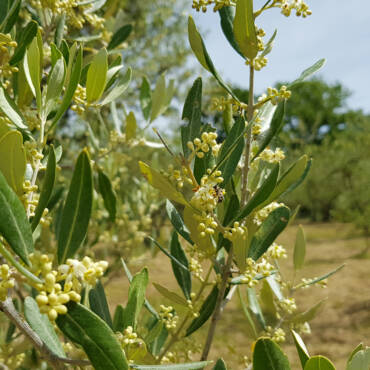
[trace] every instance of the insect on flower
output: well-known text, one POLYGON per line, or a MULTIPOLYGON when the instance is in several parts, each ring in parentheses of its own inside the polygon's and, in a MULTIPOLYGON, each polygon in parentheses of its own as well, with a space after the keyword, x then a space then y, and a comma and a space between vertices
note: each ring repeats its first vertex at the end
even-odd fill
POLYGON ((221 203, 224 199, 224 189, 221 188, 217 185, 215 185, 213 186, 215 198, 216 196, 218 200, 218 203, 221 203))

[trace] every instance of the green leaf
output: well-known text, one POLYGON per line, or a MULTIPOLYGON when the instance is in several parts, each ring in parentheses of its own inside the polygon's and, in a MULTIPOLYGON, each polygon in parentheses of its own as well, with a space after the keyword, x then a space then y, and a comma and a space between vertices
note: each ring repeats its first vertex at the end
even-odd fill
POLYGON ((280 169, 280 164, 276 164, 271 171, 268 177, 253 195, 245 207, 241 209, 239 214, 232 222, 235 220, 240 220, 246 217, 250 214, 257 209, 261 208, 261 206, 274 190, 276 185, 280 169))
POLYGON ((103 48, 95 55, 92 61, 88 70, 86 84, 86 98, 88 103, 96 101, 100 98, 104 91, 105 87, 108 68, 108 63, 107 52, 105 48, 103 48))
MULTIPOLYGON (((335 370, 335 368, 331 361, 325 357, 320 355, 318 356, 314 356, 309 359, 306 363, 304 369, 305 370, 335 370)), ((356 370, 361 370, 358 368, 356 368, 356 370)))
POLYGON ((213 369, 214 370, 227 370, 226 364, 225 363, 223 359, 221 358, 219 359, 218 359, 213 369))
POLYGON ((243 117, 239 116, 231 129, 221 148, 218 158, 219 158, 219 162, 223 161, 223 164, 218 168, 221 170, 224 180, 221 186, 224 188, 232 177, 239 162, 243 152, 245 140, 242 134, 245 129, 245 122, 243 117), (234 150, 230 150, 233 146, 234 150))
POLYGON ((75 91, 79 83, 81 74, 83 58, 83 49, 80 47, 77 53, 76 60, 74 60, 74 53, 72 53, 73 50, 77 50, 76 43, 71 49, 71 55, 69 56, 69 60, 65 79, 66 89, 62 101, 58 110, 54 118, 51 126, 53 127, 59 120, 63 115, 68 108, 72 100, 75 91))
POLYGON ((65 75, 65 65, 64 60, 61 56, 56 62, 53 67, 49 77, 48 82, 46 96, 44 106, 44 118, 46 119, 49 113, 53 110, 61 95, 64 83, 65 75))
POLYGON ((353 356, 353 357, 348 364, 346 370, 368 370, 370 367, 370 347, 367 347, 363 349, 356 352, 353 356))
POLYGON ((270 286, 266 280, 265 278, 262 282, 262 287, 259 294, 260 298, 260 305, 262 310, 265 314, 266 315, 270 317, 276 317, 276 305, 275 305, 273 292, 270 286))
POLYGON ((41 88, 40 90, 41 82, 40 57, 40 52, 36 35, 26 50, 24 58, 24 69, 27 81, 31 90, 33 95, 36 99, 38 109, 40 110, 42 102, 41 95, 41 88))
MULTIPOLYGON (((146 298, 144 301, 144 305, 154 318, 158 320, 159 319, 159 315, 158 314, 146 298)), ((130 284, 133 278, 132 275, 123 259, 121 257, 121 261, 126 274, 130 284)))
POLYGON ((82 305, 71 301, 67 306, 68 310, 67 314, 58 316, 56 322, 61 331, 73 342, 81 346, 96 370, 128 370, 128 364, 123 351, 113 332, 107 324, 95 314, 82 305))
POLYGON ((0 138, 0 170, 13 190, 19 195, 23 195, 23 185, 24 177, 26 169, 26 157, 25 150, 23 144, 23 139, 22 134, 18 131, 10 131, 0 138))
MULTIPOLYGON (((286 102, 285 100, 279 103, 272 117, 271 123, 267 131, 263 133, 261 142, 259 144, 257 153, 254 155, 253 160, 268 146, 271 141, 280 131, 284 123, 284 119, 286 102)), ((267 103, 264 105, 265 109, 275 107, 271 103, 267 103)), ((264 124, 268 124, 268 122, 264 122, 264 124)))
POLYGON ((24 29, 21 30, 19 38, 17 41, 18 46, 15 50, 13 55, 9 62, 10 65, 15 65, 20 61, 23 59, 25 53, 28 46, 37 34, 38 26, 37 22, 32 20, 27 25, 24 29))
POLYGON ((234 7, 230 6, 223 6, 218 12, 220 16, 220 21, 222 30, 225 36, 229 43, 239 55, 245 58, 241 50, 240 49, 238 44, 235 38, 233 30, 234 16, 234 7))
POLYGON ((135 115, 133 112, 130 112, 127 117, 126 120, 126 139, 127 141, 131 139, 135 138, 136 134, 137 126, 135 115))
POLYGON ((189 204, 185 199, 182 193, 179 192, 171 183, 167 178, 155 170, 151 168, 143 162, 139 161, 139 164, 141 172, 150 184, 155 188, 161 192, 163 196, 172 201, 185 205, 189 204))
POLYGON ((190 154, 190 150, 187 146, 187 141, 193 141, 195 138, 200 137, 201 128, 202 122, 201 124, 202 94, 202 78, 197 78, 190 89, 185 101, 182 114, 182 119, 186 119, 188 121, 187 125, 183 126, 181 129, 182 145, 185 156, 187 156, 190 154))
POLYGON ((235 38, 244 56, 250 60, 252 60, 257 56, 258 50, 258 43, 255 28, 253 12, 253 0, 237 0, 236 5, 236 9, 234 21, 233 26, 233 30, 235 38))
POLYGON ((189 231, 184 223, 183 219, 179 213, 170 201, 166 200, 166 208, 167 214, 172 224, 178 233, 187 241, 192 245, 194 245, 194 243, 191 239, 189 231))
POLYGON ((290 216, 290 212, 288 208, 283 206, 272 211, 260 227, 253 237, 251 243, 249 251, 248 256, 252 258, 256 261, 263 255, 275 240, 278 235, 284 230, 287 225, 290 216))
POLYGON ((150 344, 155 341, 157 337, 161 334, 163 327, 163 322, 160 320, 158 320, 155 324, 149 331, 146 337, 145 338, 145 342, 146 344, 150 344))
POLYGON ((124 328, 126 328, 131 325, 135 331, 137 320, 145 300, 145 293, 148 282, 148 272, 147 268, 143 268, 140 272, 135 275, 134 276, 130 284, 128 301, 127 305, 125 309, 125 315, 124 328))
POLYGON ((153 283, 154 286, 161 295, 162 293, 162 295, 173 303, 186 307, 188 306, 186 299, 185 299, 176 293, 169 290, 161 285, 157 283, 153 283))
POLYGON ((300 335, 293 330, 291 330, 291 331, 294 341, 300 360, 302 367, 302 369, 304 369, 306 362, 309 360, 310 356, 306 347, 300 335))
POLYGON ((0 87, 0 109, 12 122, 15 126, 22 130, 28 130, 28 126, 26 125, 25 120, 22 114, 16 105, 3 88, 4 87, 0 87))
MULTIPOLYGON (((172 259, 171 262, 172 267, 175 277, 187 300, 190 300, 191 287, 192 287, 190 271, 184 269, 179 267, 172 259)), ((170 247, 171 255, 175 257, 181 263, 188 268, 189 264, 185 253, 182 248, 180 243, 178 239, 178 235, 175 230, 172 235, 170 247)))
POLYGON ((309 321, 316 317, 319 312, 322 308, 326 301, 326 299, 324 299, 317 303, 306 311, 299 313, 292 317, 292 319, 291 319, 293 323, 304 323, 309 321))
POLYGON ((114 222, 116 217, 116 195, 113 189, 112 184, 110 180, 106 174, 101 170, 98 170, 98 176, 99 190, 103 198, 105 207, 109 214, 110 218, 111 221, 114 222))
POLYGON ((304 262, 306 251, 306 243, 304 231, 301 225, 300 224, 297 232, 295 244, 293 257, 295 270, 298 270, 302 268, 304 264, 304 262))
POLYGON ((196 362, 185 364, 181 364, 159 365, 130 365, 132 368, 140 370, 162 370, 160 369, 168 370, 197 370, 204 369, 207 365, 211 363, 211 361, 204 361, 200 362, 196 362))
POLYGON ((266 328, 266 322, 264 316, 257 298, 257 296, 254 288, 247 288, 247 292, 249 307, 250 309, 257 319, 263 330, 267 329, 266 328))
POLYGON ((281 291, 281 286, 279 282, 276 279, 274 275, 269 275, 271 276, 266 277, 266 280, 276 297, 279 301, 281 301, 285 298, 284 297, 281 291))
POLYGON ((111 40, 108 45, 107 50, 111 50, 115 48, 121 44, 128 38, 131 33, 133 29, 133 28, 131 24, 127 24, 118 29, 114 34, 111 39, 111 40))
POLYGON ((41 314, 38 306, 35 300, 31 297, 26 297, 24 303, 24 311, 25 317, 28 323, 32 329, 40 338, 47 347, 54 353, 60 357, 65 357, 65 353, 61 344, 61 342, 56 333, 53 326, 49 320, 46 314, 41 314))
POLYGON ((9 6, 11 3, 11 6, 5 14, 4 13, 5 16, 2 21, 0 25, 0 31, 4 32, 6 34, 10 32, 16 22, 18 18, 18 16, 21 6, 21 0, 12 0, 14 1, 9 1, 8 4, 9 6))
POLYGON ((141 86, 140 91, 140 103, 142 112, 145 119, 145 121, 149 119, 152 106, 152 96, 150 84, 147 78, 143 77, 141 86))
POLYGON ((59 47, 63 38, 64 31, 65 25, 66 15, 65 13, 58 15, 55 22, 56 26, 55 34, 54 37, 54 41, 56 46, 59 47))
POLYGON ((237 290, 240 303, 244 314, 247 320, 248 328, 247 326, 246 334, 251 338, 256 339, 258 336, 255 324, 253 320, 249 311, 249 308, 246 302, 243 298, 242 293, 240 287, 237 287, 237 290))
POLYGON ((89 301, 91 310, 99 316, 103 320, 113 329, 113 325, 105 293, 104 288, 100 281, 98 281, 94 288, 89 291, 89 301))
POLYGON ((364 345, 362 344, 364 343, 361 343, 355 347, 352 351, 348 359, 347 360, 347 369, 348 367, 348 366, 350 362, 353 358, 355 354, 361 350, 365 349, 364 345))
POLYGON ((308 163, 308 159, 307 155, 304 155, 298 159, 279 179, 275 188, 273 192, 263 204, 265 205, 270 203, 279 197, 283 194, 289 191, 292 187, 296 187, 303 180, 306 175, 307 168, 310 164, 308 163))
POLYGON ((264 49, 260 55, 262 57, 263 57, 269 54, 272 50, 273 42, 277 34, 277 32, 276 28, 271 37, 266 44, 264 49))
POLYGON ((162 108, 163 107, 165 103, 166 83, 164 74, 163 74, 159 76, 159 77, 152 95, 152 102, 150 122, 152 122, 160 115, 162 108))
POLYGON ((290 84, 287 86, 290 88, 303 81, 315 73, 324 66, 324 65, 326 61, 325 59, 320 59, 320 60, 315 63, 315 64, 303 71, 299 77, 290 84))
POLYGON ((67 197, 63 210, 58 239, 58 261, 60 265, 68 258, 72 258, 78 250, 86 236, 92 208, 93 196, 93 187, 92 174, 90 164, 90 160, 87 151, 83 150, 78 157, 67 197))
POLYGON ((186 336, 190 335, 197 330, 209 319, 213 312, 215 308, 219 291, 216 285, 209 294, 202 305, 199 311, 199 316, 193 320, 189 327, 187 328, 186 332, 186 336))
POLYGON ((240 271, 245 271, 246 267, 246 263, 248 244, 248 234, 247 229, 244 234, 237 233, 233 239, 234 253, 235 260, 238 267, 240 271))
POLYGON ((107 94, 99 104, 104 105, 112 102, 121 96, 125 91, 128 87, 130 83, 132 75, 132 71, 129 67, 124 75, 120 75, 115 85, 107 94))
POLYGON ((48 204, 52 194, 53 189, 55 184, 56 176, 56 157, 54 147, 50 146, 47 165, 44 179, 38 203, 35 212, 35 214, 32 220, 32 231, 34 231, 39 223, 44 211, 48 204))
POLYGON ((30 225, 23 205, 15 193, 9 186, 0 170, 0 232, 11 248, 27 265, 30 265, 28 258, 28 254, 33 252, 34 249, 33 244, 32 233, 30 225))
POLYGON ((253 370, 289 370, 291 369, 288 358, 283 352, 279 346, 269 338, 261 338, 256 341, 253 353, 253 370))
POLYGON ((121 305, 117 305, 114 315, 113 320, 113 331, 116 332, 123 332, 123 331, 125 328, 124 324, 125 316, 125 310, 123 306, 121 305))
POLYGON ((222 79, 216 70, 210 57, 207 51, 203 41, 195 25, 193 18, 189 15, 188 24, 188 33, 190 45, 195 55, 202 66, 212 74, 220 85, 222 87, 237 101, 239 101, 238 97, 234 93, 231 89, 222 79))

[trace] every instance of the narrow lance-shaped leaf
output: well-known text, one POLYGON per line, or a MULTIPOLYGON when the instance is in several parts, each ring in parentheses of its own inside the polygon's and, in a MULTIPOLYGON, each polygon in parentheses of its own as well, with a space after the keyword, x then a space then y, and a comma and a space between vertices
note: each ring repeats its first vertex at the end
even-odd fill
POLYGON ((124 75, 120 75, 116 83, 99 104, 104 105, 112 102, 118 98, 125 92, 129 85, 131 80, 132 75, 132 71, 129 67, 124 75))
POLYGON ((40 51, 38 45, 37 37, 36 35, 28 47, 25 53, 24 60, 24 69, 27 81, 31 90, 33 94, 36 99, 38 109, 40 110, 42 101, 41 100, 41 91, 40 87, 41 83, 40 57, 40 51))
POLYGON ((103 320, 113 329, 113 325, 106 297, 103 286, 99 280, 95 287, 89 291, 89 301, 91 310, 99 316, 103 320))
POLYGON ((188 20, 188 33, 190 45, 195 55, 202 66, 212 74, 220 85, 222 87, 237 101, 239 101, 238 97, 235 94, 232 90, 222 79, 216 70, 210 57, 207 51, 203 41, 195 25, 193 18, 190 16, 188 20))
POLYGON ((291 330, 294 341, 300 360, 303 369, 304 369, 306 362, 309 360, 310 356, 306 347, 300 335, 293 330, 291 330))
POLYGON ((186 299, 185 299, 176 293, 172 291, 169 290, 160 284, 156 283, 153 283, 154 286, 159 293, 163 296, 169 300, 173 303, 186 307, 187 307, 187 303, 186 299))
POLYGON ((302 82, 309 77, 315 73, 324 66, 324 65, 326 61, 324 58, 318 61, 313 65, 302 72, 300 76, 289 85, 287 86, 290 88, 299 83, 302 82))
POLYGON ((5 177, 8 183, 17 194, 19 195, 23 194, 23 184, 26 168, 26 157, 25 150, 23 146, 23 139, 22 134, 18 131, 10 131, 0 138, 0 170, 5 177))
POLYGON ((316 317, 319 312, 322 308, 326 301, 326 299, 324 299, 317 303, 306 311, 299 313, 292 317, 292 322, 297 323, 302 323, 307 322, 311 320, 316 317))
POLYGON ((197 330, 209 319, 213 312, 215 308, 219 291, 217 287, 215 286, 205 300, 200 309, 198 317, 194 319, 186 331, 186 336, 188 336, 197 330))
POLYGON ((141 86, 140 91, 140 103, 142 112, 145 119, 145 121, 149 119, 152 106, 152 95, 149 80, 145 77, 143 77, 141 86))
POLYGON ((107 49, 110 50, 114 49, 125 41, 131 33, 133 28, 131 24, 127 24, 118 29, 113 35, 110 42, 109 43, 107 49))
POLYGON ((21 32, 19 37, 17 48, 16 48, 12 57, 9 62, 10 65, 15 65, 20 61, 22 60, 26 51, 26 49, 36 35, 38 27, 38 26, 37 22, 32 20, 27 25, 21 32))
POLYGON ((134 276, 130 284, 128 301, 127 305, 125 309, 125 319, 124 326, 126 329, 129 325, 135 329, 137 324, 137 320, 145 300, 145 293, 148 282, 148 271, 145 267, 143 270, 134 276))
POLYGON ((202 98, 202 78, 197 78, 190 89, 184 104, 182 115, 182 119, 186 119, 188 121, 186 125, 181 128, 182 145, 185 156, 187 156, 190 154, 190 150, 187 146, 188 141, 193 141, 195 138, 200 136, 201 126, 201 120, 202 98))
MULTIPOLYGON (((83 57, 83 49, 80 47, 77 53, 76 60, 73 60, 73 58, 70 54, 66 75, 65 82, 66 86, 66 90, 63 96, 62 102, 54 118, 51 126, 53 127, 59 120, 63 115, 68 108, 72 100, 75 91, 79 83, 81 74, 83 57)), ((71 47, 71 54, 72 54, 72 48, 76 50, 77 46, 75 45, 71 47)))
POLYGON ((239 55, 245 58, 235 38, 233 30, 234 15, 233 11, 235 7, 229 6, 223 6, 218 12, 220 17, 220 21, 222 30, 225 36, 229 43, 239 55))
POLYGON ((227 137, 222 146, 219 155, 220 161, 228 156, 224 163, 220 167, 224 180, 221 186, 224 187, 229 181, 232 177, 243 153, 244 145, 245 140, 242 134, 245 128, 245 122, 243 118, 239 116, 236 121, 227 137), (230 152, 229 150, 234 144, 235 148, 230 152))
POLYGON ((253 370, 290 370, 291 368, 287 356, 284 354, 279 346, 269 338, 261 338, 256 341, 253 353, 253 370))
POLYGON ((154 91, 152 95, 152 107, 151 111, 150 122, 152 122, 160 115, 161 109, 164 104, 165 100, 166 85, 165 76, 163 73, 162 75, 160 75, 157 81, 154 91))
POLYGON ((283 206, 278 208, 271 212, 267 218, 262 224, 258 230, 253 237, 250 247, 249 251, 248 256, 252 258, 256 261, 263 255, 275 240, 278 235, 284 230, 288 223, 290 215, 290 211, 287 207, 283 206))
MULTIPOLYGON (((305 370, 336 370, 335 367, 329 359, 323 356, 319 355, 320 356, 314 356, 309 359, 306 363, 304 369, 305 370)), ((358 368, 356 368, 356 370, 361 370, 358 368)))
POLYGON ((60 341, 55 331, 53 326, 48 318, 46 314, 41 314, 37 302, 31 297, 26 297, 24 303, 24 311, 25 317, 28 323, 32 329, 40 338, 43 342, 52 352, 60 357, 65 357, 65 353, 62 346, 60 341))
POLYGON ((72 258, 80 247, 86 235, 92 208, 93 196, 93 187, 92 174, 90 164, 90 160, 87 151, 83 149, 77 160, 66 201, 63 210, 58 239, 58 260, 59 264, 63 263, 67 258, 72 258))
POLYGON ((299 225, 297 233, 296 238, 293 257, 294 263, 294 267, 297 271, 298 270, 302 268, 304 264, 305 255, 306 251, 306 242, 304 232, 302 225, 299 225))
POLYGON ((23 262, 29 265, 28 254, 33 252, 34 249, 33 244, 32 233, 30 225, 23 205, 17 196, 8 184, 0 170, 0 234, 7 242, 13 251, 21 258, 23 262))
POLYGON ((0 25, 0 31, 5 33, 6 34, 10 32, 16 22, 18 18, 18 16, 21 6, 21 0, 13 0, 15 1, 10 1, 8 2, 9 8, 7 12, 5 12, 4 17, 0 25))
POLYGON ((0 85, 0 109, 12 122, 15 126, 22 130, 28 130, 28 126, 25 123, 24 117, 23 116, 16 105, 12 100, 5 90, 0 85))
POLYGON ((71 301, 67 306, 68 310, 67 314, 58 316, 56 322, 60 330, 73 342, 81 346, 96 370, 128 370, 129 366, 121 347, 110 327, 98 316, 82 305, 71 301))
MULTIPOLYGON (((191 299, 190 294, 192 285, 191 280, 191 276, 190 271, 180 268, 172 259, 171 262, 172 268, 177 281, 185 296, 189 300, 191 299)), ((185 252, 184 252, 178 239, 178 235, 175 230, 172 235, 170 247, 171 254, 185 266, 188 267, 189 265, 185 252)))
POLYGON ((167 200, 166 203, 166 208, 167 214, 172 224, 178 233, 187 241, 192 245, 195 243, 191 240, 190 233, 185 224, 181 216, 171 202, 167 200))
POLYGON ((56 157, 54 147, 50 146, 47 165, 42 187, 39 199, 35 212, 35 214, 32 220, 32 230, 34 231, 39 223, 44 211, 48 204, 51 197, 55 182, 56 176, 56 157))
POLYGON ((151 168, 143 162, 139 161, 139 164, 141 172, 150 184, 155 188, 161 192, 163 196, 170 200, 177 202, 186 206, 188 203, 185 199, 182 193, 181 193, 171 184, 169 180, 157 171, 151 168))
POLYGON ((258 43, 255 28, 253 12, 253 0, 237 0, 236 5, 236 11, 233 26, 234 24, 233 30, 235 38, 244 56, 251 60, 255 58, 258 52, 258 43))
POLYGON ((262 328, 262 329, 266 329, 266 322, 264 316, 257 298, 256 293, 254 288, 247 288, 247 292, 249 307, 257 319, 262 328))
POLYGON ((263 203, 270 195, 274 191, 279 173, 280 167, 279 163, 274 166, 267 178, 260 187, 254 194, 250 200, 245 207, 241 210, 239 214, 236 218, 236 220, 240 220, 246 217, 253 211, 260 207, 263 203))
POLYGON ((130 112, 127 117, 126 120, 126 139, 127 141, 131 139, 135 138, 136 134, 137 126, 137 124, 134 112, 130 112))
POLYGON ((105 207, 109 213, 110 219, 112 222, 115 220, 116 214, 116 195, 113 189, 112 184, 110 180, 106 174, 101 170, 99 170, 98 173, 98 177, 99 189, 101 194, 103 198, 105 207))
POLYGON ((124 328, 125 314, 125 310, 123 306, 118 304, 114 313, 113 322, 113 331, 116 332, 123 332, 124 328))
POLYGON ((276 109, 272 118, 271 123, 268 130, 262 136, 262 140, 259 145, 257 153, 254 155, 253 159, 254 159, 268 146, 271 141, 280 131, 283 125, 284 121, 285 107, 286 103, 284 99, 284 101, 278 104, 277 109, 276 109))
POLYGON ((96 54, 92 61, 88 70, 86 84, 86 97, 88 102, 97 101, 101 96, 105 88, 106 82, 106 77, 108 69, 107 51, 104 47, 96 54))
POLYGON ((214 370, 227 370, 226 364, 225 363, 221 357, 220 359, 218 359, 213 369, 214 370))

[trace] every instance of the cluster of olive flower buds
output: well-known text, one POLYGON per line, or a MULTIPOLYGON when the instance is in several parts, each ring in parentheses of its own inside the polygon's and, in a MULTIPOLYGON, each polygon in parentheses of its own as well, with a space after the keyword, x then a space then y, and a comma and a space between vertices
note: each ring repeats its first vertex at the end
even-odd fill
POLYGON ((265 334, 270 337, 273 341, 278 343, 281 342, 285 342, 286 338, 286 336, 285 331, 281 328, 272 328, 271 326, 267 326, 266 328, 266 332, 265 334))
POLYGON ((192 8, 198 11, 206 12, 207 10, 207 6, 212 5, 214 5, 213 10, 215 12, 225 6, 229 6, 233 3, 232 2, 231 0, 193 0, 192 8))
POLYGON ((224 190, 218 186, 223 182, 223 177, 221 177, 221 171, 217 170, 212 173, 212 169, 208 169, 207 172, 208 174, 203 176, 201 180, 199 188, 195 192, 190 202, 196 208, 202 211, 208 212, 212 212, 221 201, 222 203, 225 192, 224 190))
POLYGON ((266 256, 269 258, 276 259, 283 259, 287 258, 287 253, 284 247, 274 242, 268 249, 266 252, 266 256))
POLYGON ((285 155, 282 149, 278 148, 274 149, 276 150, 274 151, 269 148, 267 148, 263 150, 258 157, 264 161, 272 164, 277 163, 285 159, 285 155))
POLYGON ((198 157, 203 158, 206 152, 207 154, 211 149, 213 156, 217 156, 220 146, 216 141, 217 137, 217 133, 215 132, 203 132, 201 136, 201 139, 197 138, 195 138, 193 142, 189 141, 187 144, 188 148, 198 157))
POLYGON ((281 12, 287 17, 291 15, 292 10, 295 10, 297 16, 301 16, 304 18, 312 14, 312 13, 307 4, 302 0, 275 0, 276 4, 281 8, 281 12))
POLYGON ((279 302, 280 308, 285 312, 289 314, 292 314, 297 308, 294 298, 287 298, 280 301, 279 302))
MULTIPOLYGON (((17 47, 17 42, 12 40, 10 34, 1 34, 0 49, 0 75, 9 80, 13 73, 18 72, 18 68, 9 64, 10 57, 11 57, 10 53, 10 49, 17 47)), ((7 80, 2 83, 3 88, 5 89, 9 87, 10 82, 11 81, 7 80)))
POLYGON ((246 268, 243 274, 243 276, 241 282, 244 284, 249 285, 247 286, 252 287, 258 284, 258 280, 256 278, 257 276, 261 276, 261 275, 265 277, 270 276, 272 271, 274 270, 274 267, 264 258, 261 259, 261 262, 258 263, 251 258, 247 258, 246 261, 246 268))
POLYGON ((272 202, 257 212, 256 213, 253 220, 256 225, 261 225, 263 221, 267 218, 270 213, 277 208, 284 205, 283 203, 273 202, 272 202))
POLYGON ((192 257, 189 262, 189 269, 191 272, 193 276, 194 276, 201 281, 203 281, 202 275, 203 271, 202 265, 201 264, 197 258, 192 257))
POLYGON ((0 284, 0 301, 3 301, 7 298, 8 290, 9 289, 13 288, 15 283, 13 278, 11 278, 11 271, 8 265, 4 264, 0 266, 0 279, 1 277, 0 284))
POLYGON ((159 315, 165 326, 167 330, 173 330, 176 328, 178 321, 178 317, 174 311, 174 307, 170 306, 161 305, 159 315))

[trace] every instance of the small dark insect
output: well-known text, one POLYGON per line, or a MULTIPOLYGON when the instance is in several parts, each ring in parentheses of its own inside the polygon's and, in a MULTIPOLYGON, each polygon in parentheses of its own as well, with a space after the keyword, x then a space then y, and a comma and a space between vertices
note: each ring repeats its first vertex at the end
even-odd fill
POLYGON ((214 194, 217 199, 218 199, 218 203, 221 203, 224 199, 224 190, 217 185, 214 185, 213 187, 215 194, 214 194))

